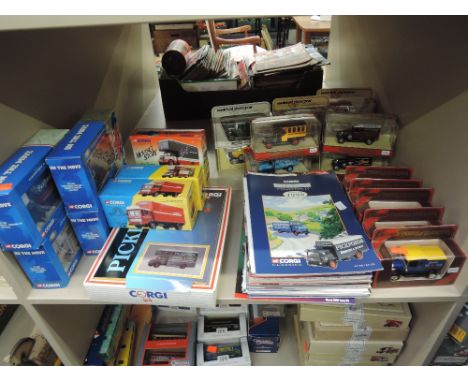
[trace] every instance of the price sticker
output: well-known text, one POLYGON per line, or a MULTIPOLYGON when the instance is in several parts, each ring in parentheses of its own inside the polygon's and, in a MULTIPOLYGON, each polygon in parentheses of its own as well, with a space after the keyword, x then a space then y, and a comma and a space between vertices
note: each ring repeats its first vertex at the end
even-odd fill
POLYGON ((230 359, 229 355, 221 355, 223 356, 218 356, 217 359, 219 362, 226 362, 230 360, 230 359))
POLYGON ((389 156, 391 155, 391 151, 387 150, 382 150, 381 153, 382 156, 389 156))
POLYGON ((226 328, 217 328, 216 331, 217 334, 226 334, 228 333, 228 329, 226 328))

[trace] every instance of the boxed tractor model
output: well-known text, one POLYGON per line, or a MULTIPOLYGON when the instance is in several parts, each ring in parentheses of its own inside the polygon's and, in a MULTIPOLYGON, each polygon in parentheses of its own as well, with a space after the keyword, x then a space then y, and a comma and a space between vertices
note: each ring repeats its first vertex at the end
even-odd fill
POLYGON ((192 230, 195 224, 198 212, 194 195, 194 186, 192 181, 188 180, 181 182, 169 180, 121 179, 111 179, 102 190, 100 197, 106 218, 110 227, 124 227, 176 229, 192 230))

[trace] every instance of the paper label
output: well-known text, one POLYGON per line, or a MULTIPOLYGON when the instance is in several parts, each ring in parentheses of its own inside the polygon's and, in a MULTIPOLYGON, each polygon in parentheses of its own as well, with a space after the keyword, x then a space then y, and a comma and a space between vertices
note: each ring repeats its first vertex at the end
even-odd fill
POLYGON ((460 269, 459 267, 451 267, 453 268, 449 268, 446 273, 448 274, 455 273, 459 273, 460 269))
POLYGON ((228 362, 230 359, 229 355, 221 355, 223 356, 218 356, 217 359, 219 362, 228 362))
POLYGON ((344 313, 343 318, 343 322, 351 325, 356 324, 362 324, 364 321, 364 315, 363 308, 362 304, 357 304, 355 305, 347 306, 344 313))
POLYGON ((318 148, 316 147, 312 147, 314 148, 310 148, 309 152, 312 153, 317 153, 318 152, 318 148))
POLYGON ((382 150, 381 153, 382 156, 389 156, 391 155, 391 151, 387 150, 382 150))
POLYGON ((341 211, 345 210, 347 207, 340 201, 339 201, 335 203, 336 208, 337 208, 341 211))
POLYGON ((228 333, 228 329, 226 328, 217 328, 216 331, 217 334, 226 334, 228 333))

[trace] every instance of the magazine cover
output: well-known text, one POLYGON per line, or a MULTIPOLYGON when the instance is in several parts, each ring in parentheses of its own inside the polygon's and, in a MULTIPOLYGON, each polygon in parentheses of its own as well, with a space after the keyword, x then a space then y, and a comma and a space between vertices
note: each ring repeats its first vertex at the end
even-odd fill
POLYGON ((381 265, 360 225, 357 220, 350 204, 336 176, 328 173, 318 173, 306 175, 271 176, 262 174, 248 174, 244 180, 244 190, 246 197, 246 212, 249 249, 249 257, 252 273, 262 275, 348 274, 357 273, 368 273, 381 269, 381 265))

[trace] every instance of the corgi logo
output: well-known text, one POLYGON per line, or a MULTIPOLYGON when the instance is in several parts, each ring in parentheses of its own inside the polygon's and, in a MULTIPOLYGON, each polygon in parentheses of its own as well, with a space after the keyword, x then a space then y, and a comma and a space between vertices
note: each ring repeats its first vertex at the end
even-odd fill
POLYGON ((167 293, 163 292, 144 291, 142 290, 131 290, 129 293, 130 297, 141 298, 145 301, 153 299, 167 299, 167 293))
POLYGON ((271 262, 278 264, 299 264, 301 263, 301 259, 273 259, 273 261, 271 262))
POLYGON ((122 201, 110 200, 106 200, 105 203, 107 205, 123 205, 126 203, 122 201))
POLYGON ((32 245, 30 244, 8 244, 10 245, 5 245, 5 248, 10 249, 25 249, 32 248, 32 245))
POLYGON ((92 208, 92 204, 77 204, 75 205, 69 205, 68 207, 71 209, 90 209, 92 208))
POLYGON ((0 203, 0 208, 8 208, 12 207, 11 203, 7 202, 8 203, 0 203))

